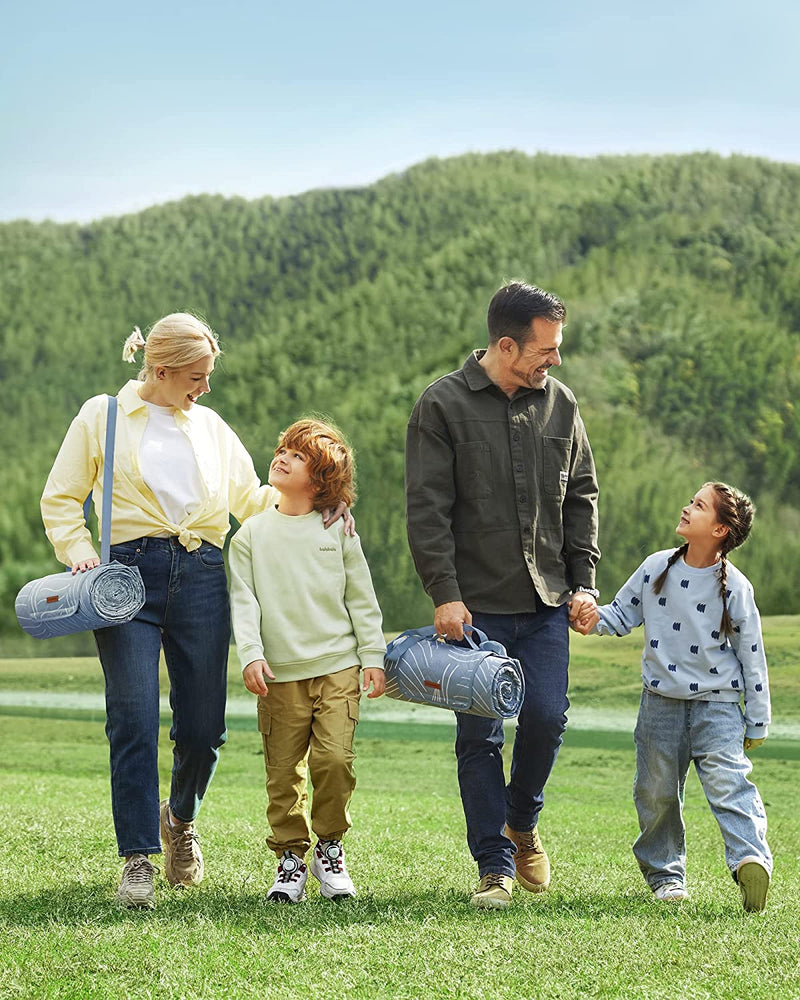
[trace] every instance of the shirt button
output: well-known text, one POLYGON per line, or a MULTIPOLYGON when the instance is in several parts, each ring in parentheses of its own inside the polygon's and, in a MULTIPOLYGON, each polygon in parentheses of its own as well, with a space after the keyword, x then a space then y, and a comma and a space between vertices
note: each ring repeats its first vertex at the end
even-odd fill
POLYGON ((524 468, 523 464, 519 463, 515 465, 515 470, 518 472, 523 472, 524 468))
POLYGON ((526 504, 528 499, 526 494, 521 494, 518 499, 520 504, 526 504))
POLYGON ((515 431, 512 435, 512 439, 515 443, 520 441, 520 433, 515 431))

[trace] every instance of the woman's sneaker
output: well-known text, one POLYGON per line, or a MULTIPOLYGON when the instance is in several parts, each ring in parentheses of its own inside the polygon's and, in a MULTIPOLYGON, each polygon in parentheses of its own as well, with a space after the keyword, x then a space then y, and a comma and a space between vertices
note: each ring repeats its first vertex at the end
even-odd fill
POLYGON ((306 898, 305 889, 308 873, 308 867, 302 859, 287 849, 280 859, 275 880, 267 895, 267 899, 271 901, 290 903, 298 903, 306 898))
POLYGON ((194 823, 179 822, 173 825, 170 819, 169 801, 164 799, 160 808, 160 827, 165 876, 171 885, 186 887, 197 885, 202 881, 204 873, 204 861, 194 823))
POLYGON ((320 891, 323 897, 330 899, 339 899, 356 896, 356 891, 345 865, 344 850, 340 840, 318 841, 314 850, 311 866, 311 873, 320 881, 320 891))
POLYGON ((155 905, 154 882, 155 868, 146 856, 142 854, 134 854, 127 859, 123 869, 121 883, 116 896, 117 901, 120 905, 130 908, 154 909, 155 905))
POLYGON ((686 900, 690 895, 683 884, 677 881, 666 881, 657 886, 654 890, 654 895, 657 900, 668 902, 674 902, 686 900))

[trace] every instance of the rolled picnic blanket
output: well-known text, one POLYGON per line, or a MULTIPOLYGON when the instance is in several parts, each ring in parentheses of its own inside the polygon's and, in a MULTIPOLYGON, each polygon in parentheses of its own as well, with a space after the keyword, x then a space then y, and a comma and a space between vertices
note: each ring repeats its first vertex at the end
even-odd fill
POLYGON ((15 602, 16 615, 22 628, 32 636, 43 639, 121 624, 131 620, 145 603, 145 588, 138 568, 111 562, 72 576, 71 570, 46 576, 25 584, 19 592, 15 602))
POLYGON ((500 643, 488 639, 484 633, 470 626, 464 626, 468 646, 455 645, 440 638, 433 627, 405 631, 389 643, 385 657, 386 695, 399 700, 445 708, 455 711, 492 718, 510 718, 519 714, 524 696, 524 681, 519 661, 510 657, 500 643), (479 646, 472 641, 470 632, 479 638, 479 646))

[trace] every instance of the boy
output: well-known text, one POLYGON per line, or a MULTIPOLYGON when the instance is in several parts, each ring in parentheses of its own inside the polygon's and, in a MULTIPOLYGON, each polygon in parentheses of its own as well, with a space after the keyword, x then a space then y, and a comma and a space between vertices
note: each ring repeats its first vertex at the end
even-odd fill
POLYGON ((267 818, 272 831, 266 842, 279 859, 277 875, 267 899, 295 904, 304 898, 308 870, 304 858, 311 845, 311 829, 318 839, 310 867, 324 897, 334 899, 357 895, 345 865, 342 839, 351 824, 348 806, 355 783, 353 741, 360 696, 359 672, 363 670, 363 689, 371 699, 384 692, 382 619, 358 537, 347 536, 341 520, 324 531, 321 512, 343 500, 350 507, 355 497, 352 453, 338 431, 328 423, 304 418, 281 433, 268 478, 281 495, 278 505, 248 519, 233 539, 230 552, 232 611, 235 638, 246 687, 258 696, 258 720, 264 748, 268 795, 267 818), (308 769, 314 789, 310 827, 306 817, 308 769))

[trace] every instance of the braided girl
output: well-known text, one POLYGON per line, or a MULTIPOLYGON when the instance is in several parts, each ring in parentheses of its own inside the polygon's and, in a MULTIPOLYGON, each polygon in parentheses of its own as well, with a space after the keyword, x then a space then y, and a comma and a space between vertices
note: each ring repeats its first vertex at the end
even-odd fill
POLYGON ((621 636, 644 623, 645 637, 642 665, 643 690, 635 734, 637 765, 633 792, 641 832, 632 850, 656 899, 670 901, 687 899, 685 833, 682 812, 685 780, 692 761, 724 839, 726 862, 741 891, 745 911, 764 909, 773 861, 766 840, 766 817, 760 794, 747 777, 753 767, 744 753, 764 743, 770 718, 770 696, 760 620, 749 581, 726 557, 749 536, 755 508, 748 497, 722 482, 705 483, 683 510, 676 531, 686 542, 673 552, 659 551, 646 558, 609 605, 599 607, 576 624, 578 632, 621 636))

